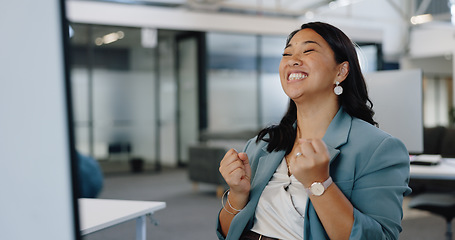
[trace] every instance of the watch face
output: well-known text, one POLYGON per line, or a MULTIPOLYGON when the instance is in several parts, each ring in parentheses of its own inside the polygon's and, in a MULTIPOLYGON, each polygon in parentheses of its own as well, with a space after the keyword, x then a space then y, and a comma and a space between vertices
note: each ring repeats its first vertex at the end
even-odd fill
POLYGON ((316 182, 311 185, 310 189, 313 195, 318 196, 322 195, 324 193, 325 189, 322 183, 316 182))

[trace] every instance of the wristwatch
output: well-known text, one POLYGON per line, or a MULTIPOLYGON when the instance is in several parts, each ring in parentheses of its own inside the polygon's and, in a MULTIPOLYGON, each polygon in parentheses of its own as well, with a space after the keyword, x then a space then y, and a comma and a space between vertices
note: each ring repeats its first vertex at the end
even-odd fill
POLYGON ((331 177, 329 175, 329 178, 323 182, 316 182, 312 183, 310 187, 305 189, 308 195, 309 196, 313 195, 317 196, 321 196, 325 191, 333 182, 331 177))

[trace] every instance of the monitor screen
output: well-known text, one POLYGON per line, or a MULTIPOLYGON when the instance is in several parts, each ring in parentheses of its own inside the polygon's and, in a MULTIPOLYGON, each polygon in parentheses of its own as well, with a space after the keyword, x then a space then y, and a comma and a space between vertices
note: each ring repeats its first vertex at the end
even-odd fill
POLYGON ((423 105, 422 72, 420 69, 413 69, 411 70, 398 70, 374 72, 365 74, 365 79, 367 83, 370 98, 373 103, 373 109, 375 112, 374 120, 378 122, 381 129, 398 138, 403 141, 410 153, 417 154, 423 152, 423 105))
POLYGON ((15 1, 0 1, 0 27, 1 31, 0 52, 1 85, 0 90, 0 187, 1 191, 0 206, 1 239, 58 239, 62 240, 79 239, 77 204, 75 194, 71 137, 70 114, 67 98, 69 83, 66 72, 65 43, 68 36, 65 22, 64 0, 49 1, 15 0, 15 1))

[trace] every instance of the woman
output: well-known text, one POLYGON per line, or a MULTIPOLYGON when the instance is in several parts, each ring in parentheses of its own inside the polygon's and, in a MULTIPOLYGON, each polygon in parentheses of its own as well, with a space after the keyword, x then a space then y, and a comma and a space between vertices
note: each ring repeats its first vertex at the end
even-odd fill
POLYGON ((397 139, 377 128, 373 117, 372 104, 368 97, 366 85, 360 69, 356 52, 352 42, 342 31, 326 23, 314 22, 302 25, 300 29, 292 32, 288 38, 279 69, 282 88, 290 99, 288 111, 278 125, 263 129, 256 138, 248 142, 243 153, 239 153, 232 149, 227 152, 220 164, 220 172, 230 187, 225 204, 219 214, 217 235, 221 239, 392 239, 397 239, 401 228, 403 196, 409 194, 409 157, 405 146, 397 139))

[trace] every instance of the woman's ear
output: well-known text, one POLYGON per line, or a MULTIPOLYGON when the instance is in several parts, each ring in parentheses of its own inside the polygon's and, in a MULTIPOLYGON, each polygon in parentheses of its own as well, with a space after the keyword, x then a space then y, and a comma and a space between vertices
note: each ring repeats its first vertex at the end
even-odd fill
POLYGON ((349 73, 349 62, 345 61, 339 65, 339 71, 337 75, 337 81, 341 83, 342 82, 346 79, 349 73))

